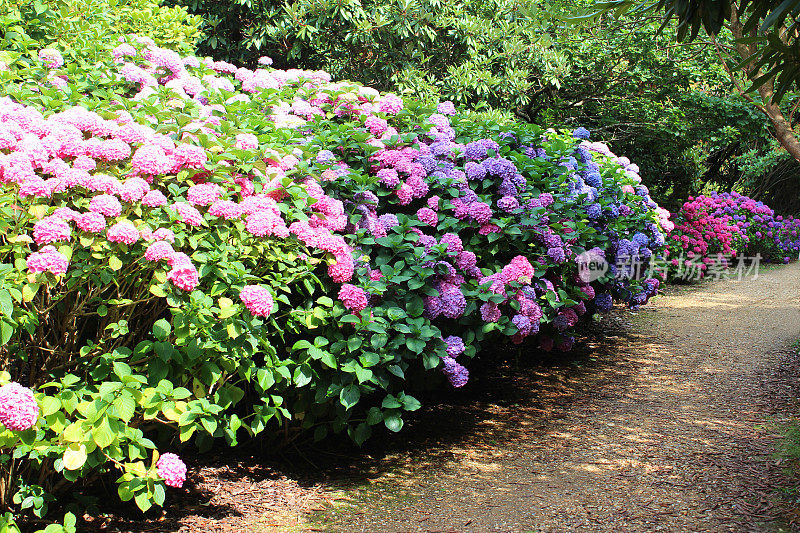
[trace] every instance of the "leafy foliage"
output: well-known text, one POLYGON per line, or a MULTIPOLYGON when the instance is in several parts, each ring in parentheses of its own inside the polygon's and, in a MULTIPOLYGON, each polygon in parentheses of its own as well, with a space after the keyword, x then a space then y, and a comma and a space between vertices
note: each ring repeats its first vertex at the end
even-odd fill
POLYGON ((581 317, 609 306, 614 296, 635 307, 654 294, 658 284, 637 275, 582 280, 575 257, 584 252, 615 254, 625 241, 626 252, 651 256, 663 247, 662 216, 630 161, 613 155, 605 145, 583 141, 589 132, 560 133, 529 125, 502 125, 459 113, 449 102, 435 108, 351 83, 330 83, 326 72, 239 69, 228 63, 181 56, 142 37, 95 42, 91 51, 50 49, 13 55, 0 75, 7 98, 0 99, 2 202, 0 206, 0 337, 1 384, 13 380, 33 389, 40 419, 30 430, 0 432, 4 474, 15 481, 0 493, 3 505, 45 516, 56 495, 60 504, 78 482, 102 476, 117 479, 119 497, 144 509, 164 503, 167 480, 157 466, 163 451, 191 442, 205 450, 217 439, 235 446, 243 437, 292 438, 342 433, 361 444, 378 425, 399 432, 404 414, 421 406, 410 393, 424 383, 442 381, 437 368, 457 387, 467 382, 466 363, 487 339, 534 340, 545 349, 569 350, 581 317))

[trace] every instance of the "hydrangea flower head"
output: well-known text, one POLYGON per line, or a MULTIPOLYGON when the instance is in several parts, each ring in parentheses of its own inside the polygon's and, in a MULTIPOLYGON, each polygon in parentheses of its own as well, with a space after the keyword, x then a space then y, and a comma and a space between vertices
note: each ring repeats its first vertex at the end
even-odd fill
POLYGON ((0 422, 8 429, 14 431, 23 431, 33 427, 38 419, 39 411, 39 407, 31 390, 17 383, 13 382, 0 387, 0 422))
POLYGON ((368 298, 366 292, 361 288, 345 282, 340 289, 338 295, 339 300, 341 300, 345 307, 355 313, 362 311, 368 304, 368 298))
POLYGON ((240 298, 248 309, 254 316, 267 317, 272 313, 274 306, 274 301, 272 295, 268 289, 260 285, 246 285, 240 292, 240 298))
POLYGON ((164 453, 159 458, 156 465, 158 475, 163 479, 166 485, 176 488, 181 488, 186 479, 187 469, 185 464, 175 453, 164 453))

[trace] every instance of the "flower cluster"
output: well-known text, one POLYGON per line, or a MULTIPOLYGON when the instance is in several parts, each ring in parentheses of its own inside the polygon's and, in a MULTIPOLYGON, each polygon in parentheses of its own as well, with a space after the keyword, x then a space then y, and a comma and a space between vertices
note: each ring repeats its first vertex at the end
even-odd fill
POLYGON ((760 254, 766 261, 787 262, 800 251, 800 219, 778 215, 766 205, 736 192, 728 193, 713 193, 689 198, 675 215, 675 225, 669 235, 668 257, 671 267, 678 268, 697 264, 701 275, 707 271, 710 265, 728 265, 737 255, 751 257, 760 254))
POLYGON ((187 468, 184 462, 174 453, 165 453, 161 455, 156 463, 157 473, 164 481, 166 485, 176 488, 181 488, 186 479, 187 468))
POLYGON ((9 383, 0 387, 0 422, 8 429, 15 431, 24 431, 34 426, 39 416, 39 407, 31 390, 17 383, 9 383))

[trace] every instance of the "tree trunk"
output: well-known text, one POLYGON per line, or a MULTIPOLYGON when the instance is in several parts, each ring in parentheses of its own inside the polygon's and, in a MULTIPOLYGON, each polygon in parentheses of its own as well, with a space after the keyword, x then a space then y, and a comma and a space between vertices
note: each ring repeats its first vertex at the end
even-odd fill
MULTIPOLYGON (((759 86, 757 90, 762 99, 763 104, 758 107, 770 120, 774 128, 774 135, 784 149, 796 160, 800 163, 800 141, 778 105, 773 102, 774 88, 774 76, 759 86)), ((737 41, 745 37, 743 25, 738 18, 736 3, 731 2, 731 30, 737 41)), ((735 46, 743 60, 754 55, 757 51, 757 45, 737 42, 735 46)), ((752 62, 745 65, 744 69, 750 79, 759 77, 763 74, 760 69, 754 69, 752 62)), ((749 37, 753 37, 757 34, 755 29, 750 32, 749 37)))

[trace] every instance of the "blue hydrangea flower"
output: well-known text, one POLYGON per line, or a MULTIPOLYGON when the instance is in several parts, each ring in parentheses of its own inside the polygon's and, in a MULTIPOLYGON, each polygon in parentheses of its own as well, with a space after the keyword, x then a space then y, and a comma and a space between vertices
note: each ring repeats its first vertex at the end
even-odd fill
POLYGON ((587 129, 583 127, 578 127, 578 128, 574 130, 572 134, 574 138, 579 139, 586 140, 590 138, 590 131, 587 129))
POLYGON ((328 164, 335 160, 334 154, 329 150, 320 150, 317 154, 316 159, 317 164, 328 164))
POLYGON ((601 293, 596 296, 595 301, 596 306, 598 310, 602 312, 606 312, 610 311, 613 307, 613 296, 609 293, 601 293))

